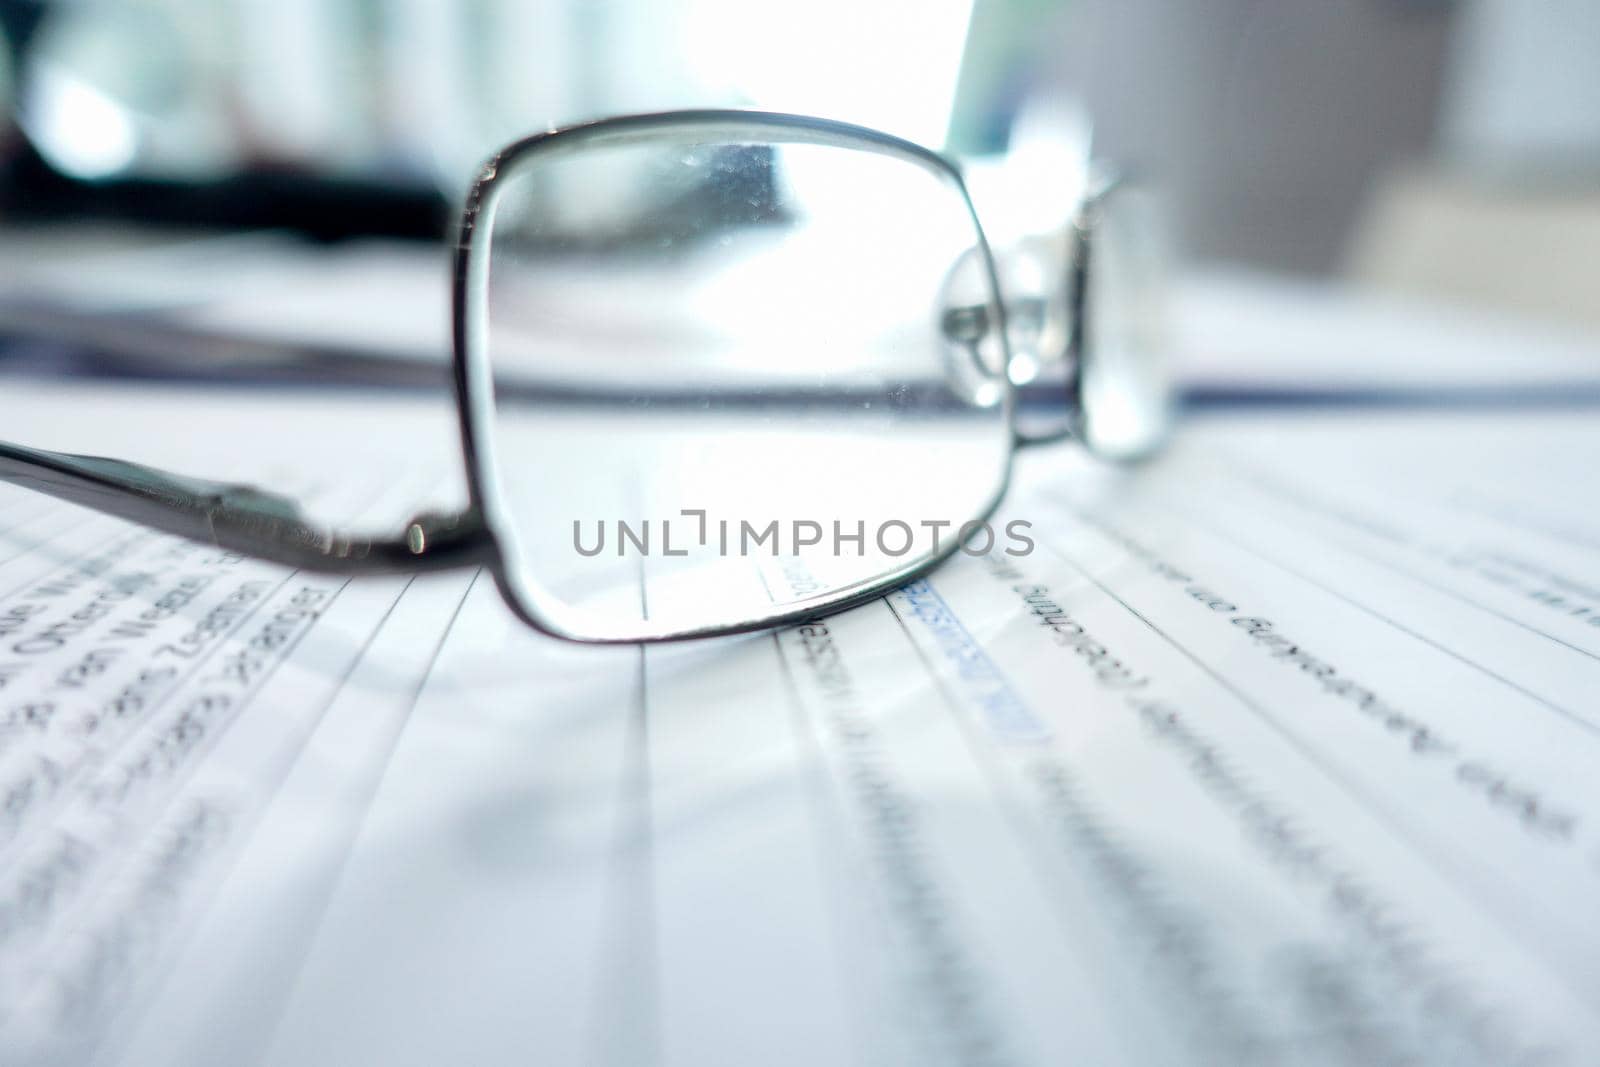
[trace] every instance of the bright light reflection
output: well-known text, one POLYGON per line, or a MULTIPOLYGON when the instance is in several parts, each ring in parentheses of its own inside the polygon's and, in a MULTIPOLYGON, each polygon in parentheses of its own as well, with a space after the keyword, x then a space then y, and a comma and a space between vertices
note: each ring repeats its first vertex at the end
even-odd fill
POLYGON ((865 5, 856 0, 815 0, 805 5, 752 5, 742 0, 697 0, 690 8, 684 39, 689 67, 705 77, 709 91, 736 94, 756 107, 820 115, 868 125, 935 147, 945 143, 971 10, 971 0, 883 0, 865 5))
POLYGON ((1018 116, 1011 133, 1009 150, 1002 158, 979 161, 967 166, 966 178, 991 243, 1000 248, 1029 236, 1057 232, 1072 220, 1087 189, 1093 127, 1081 106, 1069 101, 1056 101, 1028 108, 1018 116))
POLYGON ((125 170, 133 161, 137 151, 137 132, 125 109, 113 99, 76 76, 54 66, 40 66, 30 84, 21 120, 41 153, 60 171, 79 178, 103 178, 125 170))

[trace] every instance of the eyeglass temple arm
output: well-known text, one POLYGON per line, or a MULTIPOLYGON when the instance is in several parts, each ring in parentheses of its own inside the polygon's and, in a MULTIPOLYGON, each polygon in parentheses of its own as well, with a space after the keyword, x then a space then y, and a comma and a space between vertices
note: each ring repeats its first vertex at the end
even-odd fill
POLYGON ((249 486, 193 478, 121 460, 46 451, 0 442, 0 480, 84 507, 227 550, 305 570, 344 574, 389 574, 448 569, 486 563, 493 545, 471 516, 421 517, 410 522, 405 538, 374 540, 345 536, 307 522, 294 500, 249 486))

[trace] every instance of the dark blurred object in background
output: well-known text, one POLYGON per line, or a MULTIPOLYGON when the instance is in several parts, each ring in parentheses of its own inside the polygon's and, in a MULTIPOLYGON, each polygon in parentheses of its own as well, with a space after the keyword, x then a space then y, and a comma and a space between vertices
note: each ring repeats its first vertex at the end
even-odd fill
POLYGON ((1600 303, 1593 271, 1600 260, 1600 5, 1588 0, 1552 0, 1534 5, 1515 0, 1473 0, 1462 5, 1456 24, 1436 152, 1380 181, 1353 239, 1348 270, 1357 281, 1416 299, 1493 308, 1583 328, 1600 336, 1600 303))
POLYGON ((1305 273, 1326 273, 1338 266, 1373 177, 1396 163, 1423 155, 1431 144, 1455 5, 1381 0, 1216 0, 1200 5, 1181 0, 1083 0, 1066 7, 1052 28, 1060 47, 1042 76, 1052 91, 1077 94, 1094 118, 1098 154, 1134 161, 1161 175, 1172 196, 1183 248, 1197 257, 1305 273))
POLYGON ((1589 274, 1600 257, 1600 9, 1592 0, 1273 0, 1219 0, 1201 5, 1174 0, 976 0, 956 128, 959 143, 974 150, 1004 145, 1009 120, 1039 98, 1065 99, 1092 119, 1095 156, 1128 163, 1158 178, 1170 197, 1178 244, 1191 261, 1348 280, 1406 298, 1491 309, 1600 332, 1600 309, 1589 274))
POLYGON ((113 179, 90 181, 72 178, 51 167, 29 143, 16 148, 0 188, 0 213, 13 222, 92 218, 134 220, 141 223, 214 228, 292 229, 319 240, 369 236, 439 239, 447 234, 449 210, 446 197, 437 186, 415 182, 337 177, 266 168, 210 179, 113 179))

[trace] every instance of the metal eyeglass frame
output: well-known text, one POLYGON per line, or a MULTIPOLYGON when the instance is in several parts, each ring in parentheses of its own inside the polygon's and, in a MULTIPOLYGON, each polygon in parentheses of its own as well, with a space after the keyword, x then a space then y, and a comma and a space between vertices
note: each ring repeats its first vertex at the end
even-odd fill
MULTIPOLYGON (((920 165, 951 184, 971 217, 981 266, 989 281, 991 328, 997 329, 1004 366, 1012 362, 993 256, 960 172, 948 158, 925 147, 870 128, 810 116, 739 110, 693 110, 612 117, 530 136, 507 146, 481 166, 467 196, 452 257, 453 379, 470 504, 459 514, 417 516, 400 537, 372 539, 348 535, 309 523, 293 499, 253 487, 198 479, 122 460, 54 452, 0 442, 0 480, 158 530, 297 569, 354 576, 408 574, 473 567, 488 568, 506 605, 528 625, 551 636, 586 643, 629 643, 669 641, 738 633, 805 620, 851 608, 936 567, 959 548, 957 539, 879 576, 721 624, 606 636, 574 632, 540 609, 510 548, 514 541, 492 448, 493 379, 486 349, 489 239, 498 197, 508 177, 532 159, 589 147, 645 142, 658 137, 690 133, 710 141, 814 144, 880 153, 920 165)), ((996 492, 972 521, 989 520, 1009 487, 1015 448, 1069 437, 1083 402, 1071 367, 1081 365, 1088 254, 1098 197, 1091 197, 1074 226, 1072 263, 1065 280, 1068 306, 1074 309, 1069 351, 1068 416, 1059 432, 1024 436, 1015 420, 1016 388, 1008 373, 1001 374, 1004 414, 1012 443, 996 492)))

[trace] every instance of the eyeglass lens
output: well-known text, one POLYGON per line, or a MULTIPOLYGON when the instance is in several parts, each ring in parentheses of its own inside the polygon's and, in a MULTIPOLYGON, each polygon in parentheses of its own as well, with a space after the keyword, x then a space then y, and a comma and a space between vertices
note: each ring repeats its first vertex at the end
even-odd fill
POLYGON ((487 346, 495 384, 493 447, 512 565, 541 613, 575 636, 619 639, 750 621, 832 598, 942 551, 965 532, 974 550, 1005 533, 974 525, 1003 487, 1011 445, 994 295, 966 199, 949 176, 910 156, 822 144, 707 140, 682 134, 530 157, 503 177, 489 237, 487 346))

